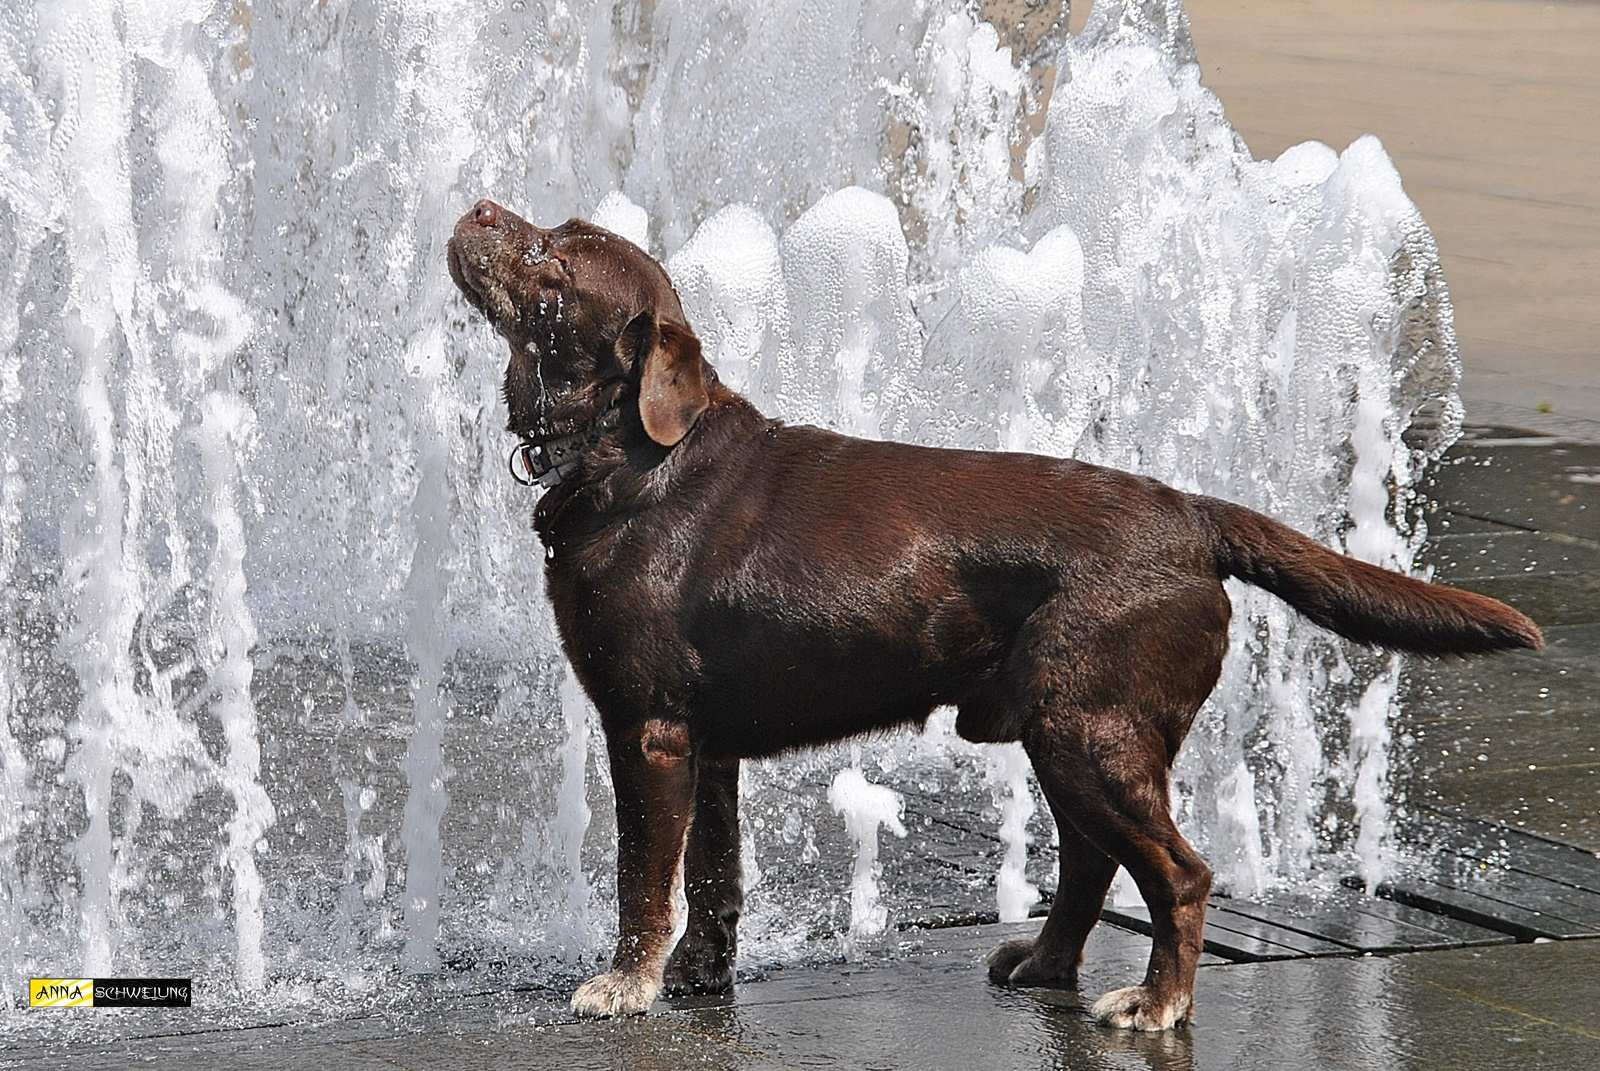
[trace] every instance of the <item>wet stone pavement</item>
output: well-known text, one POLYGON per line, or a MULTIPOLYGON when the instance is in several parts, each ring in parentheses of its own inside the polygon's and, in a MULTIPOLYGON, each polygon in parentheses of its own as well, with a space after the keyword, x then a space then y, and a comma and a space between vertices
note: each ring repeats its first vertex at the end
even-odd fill
MULTIPOLYGON (((15 1052, 0 1059, 8 1067, 284 1068, 419 1069, 474 1067, 501 1069, 766 1069, 770 1068, 955 1069, 1113 1068, 1122 1069, 1475 1069, 1600 1067, 1600 1004, 1593 999, 1592 979, 1600 975, 1600 941, 1529 943, 1388 956, 1324 958, 1228 965, 1213 959, 1196 980, 1197 1025, 1160 1034, 1139 1034, 1103 1028, 1089 1021, 1079 996, 1061 991, 1004 991, 985 982, 980 959, 996 940, 1027 931, 1034 923, 939 930, 920 952, 876 967, 792 969, 743 986, 734 999, 662 1003, 650 1016, 614 1022, 576 1023, 549 993, 509 992, 460 999, 441 1009, 314 1024, 144 1038, 62 1054, 15 1052)), ((1084 981, 1089 992, 1120 984, 1141 970, 1147 945, 1141 937, 1103 924, 1091 939, 1084 981)))
POLYGON ((1430 540, 1421 564, 1434 566, 1438 579, 1513 603, 1541 624, 1549 646, 1541 655, 1519 653, 1467 663, 1411 664, 1404 704, 1416 743, 1409 756, 1414 801, 1439 810, 1464 813, 1593 851, 1600 851, 1600 537, 1600 446, 1477 428, 1450 450, 1428 489, 1430 540))
MULTIPOLYGON (((885 893, 902 919, 938 923, 937 929, 910 925, 866 963, 807 967, 748 964, 734 997, 661 1002, 650 1017, 582 1024, 567 1015, 564 993, 514 986, 475 995, 441 995, 354 1017, 233 1029, 124 1022, 121 1040, 51 1049, 42 1041, 0 1053, 0 1067, 455 1068, 1124 1068, 1185 1069, 1600 1068, 1600 781, 1600 445, 1479 427, 1453 447, 1426 490, 1430 537, 1424 560, 1438 578, 1515 603, 1544 625, 1549 646, 1544 654, 1407 665, 1398 779, 1414 866, 1372 892, 1351 888, 1329 897, 1213 898, 1196 993, 1197 1024, 1161 1035, 1136 1035, 1097 1026, 1077 993, 1003 990, 988 984, 981 961, 996 944, 1040 925, 988 923, 998 851, 991 817, 951 807, 940 792, 906 798, 915 843, 885 842, 885 893)), ((1082 983, 1090 996, 1138 979, 1147 953, 1148 918, 1141 909, 1110 907, 1090 944, 1082 983)), ((1030 875, 1048 887, 1055 863, 1037 829, 1030 875)))

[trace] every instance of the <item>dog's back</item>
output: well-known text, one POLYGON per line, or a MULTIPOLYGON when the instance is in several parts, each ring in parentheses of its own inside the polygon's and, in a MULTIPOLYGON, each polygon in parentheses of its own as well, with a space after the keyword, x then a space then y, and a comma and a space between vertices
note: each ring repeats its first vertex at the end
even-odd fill
MULTIPOLYGON (((1034 667, 1062 633, 1080 638, 1195 593, 1224 627, 1227 616, 1207 523, 1185 496, 1150 480, 1074 461, 1028 455, 946 450, 847 437, 820 429, 768 423, 731 439, 714 426, 740 417, 713 407, 701 418, 715 457, 698 458, 699 442, 683 444, 682 493, 672 495, 671 541, 682 551, 678 627, 692 652, 697 726, 713 749, 751 757, 923 719, 939 704, 962 707, 960 730, 974 740, 1016 739, 1032 691, 1018 680, 1034 667), (686 503, 697 520, 687 529, 679 522, 686 503)), ((654 526, 648 516, 635 516, 629 530, 645 540, 654 526)))

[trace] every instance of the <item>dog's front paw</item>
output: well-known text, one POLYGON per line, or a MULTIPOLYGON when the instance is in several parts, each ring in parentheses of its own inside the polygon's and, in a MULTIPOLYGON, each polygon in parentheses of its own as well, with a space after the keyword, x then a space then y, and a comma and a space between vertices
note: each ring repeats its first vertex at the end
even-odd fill
POLYGON ((617 1017, 644 1013, 654 1001, 661 988, 660 980, 639 972, 613 970, 591 978, 579 988, 572 999, 571 1008, 574 1014, 586 1018, 617 1017))
POLYGON ((997 985, 1021 987, 1042 987, 1076 989, 1078 985, 1076 962, 1064 965, 1050 961, 1038 954, 1037 942, 1033 940, 1016 940, 1002 943, 986 959, 990 980, 997 985))
POLYGON ((1188 996, 1164 1000, 1146 986, 1133 986, 1110 991, 1099 998, 1090 1009, 1092 1015, 1105 1024, 1121 1028, 1145 1031, 1164 1031, 1189 1018, 1192 1002, 1188 996))
POLYGON ((670 958, 665 971, 664 991, 673 995, 706 994, 720 994, 730 992, 734 985, 734 976, 729 957, 717 954, 711 946, 692 942, 686 937, 670 958))

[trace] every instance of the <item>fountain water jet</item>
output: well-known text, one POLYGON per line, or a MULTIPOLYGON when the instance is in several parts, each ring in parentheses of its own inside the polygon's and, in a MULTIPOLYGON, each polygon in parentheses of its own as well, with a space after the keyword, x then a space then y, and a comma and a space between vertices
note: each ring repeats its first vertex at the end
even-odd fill
POLYGON ((888 911, 882 904, 878 883, 882 872, 878 864, 880 827, 903 839, 908 833, 902 821, 903 801, 893 789, 867 781, 860 768, 858 752, 855 760, 836 774, 828 790, 828 803, 843 820, 854 851, 850 898, 850 923, 843 942, 847 958, 855 958, 861 941, 882 934, 888 925, 888 911))

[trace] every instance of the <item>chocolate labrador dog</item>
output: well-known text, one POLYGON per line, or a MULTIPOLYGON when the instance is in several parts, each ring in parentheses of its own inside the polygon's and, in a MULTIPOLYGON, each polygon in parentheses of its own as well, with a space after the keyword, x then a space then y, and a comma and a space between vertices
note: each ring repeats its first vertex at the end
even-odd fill
POLYGON ((988 959, 990 978, 1003 985, 1076 987, 1082 950, 1118 865, 1130 871, 1152 913, 1153 945, 1144 982, 1100 997, 1092 1014, 1117 1026, 1159 1031, 1188 1018, 1211 873, 1171 820, 1167 773, 1194 717, 1219 678, 1231 611, 1222 581, 1233 576, 1270 591, 1319 624, 1357 642, 1435 656, 1543 646, 1534 622, 1490 598, 1428 584, 1342 556, 1287 527, 1242 507, 1074 460, 861 440, 768 418, 722 383, 706 361, 665 270, 628 240, 577 219, 547 231, 484 199, 457 223, 447 256, 454 281, 511 346, 504 387, 520 476, 545 485, 534 525, 547 550, 547 584, 565 651, 603 722, 616 794, 620 936, 610 970, 585 982, 571 1004, 584 1017, 645 1012, 660 992, 729 990, 742 900, 737 805, 739 761, 925 720, 941 704, 958 708, 957 731, 969 741, 1022 741, 1061 834, 1059 888, 1038 938, 1004 943, 988 959), (674 887, 683 878, 688 928, 674 949, 674 887))

